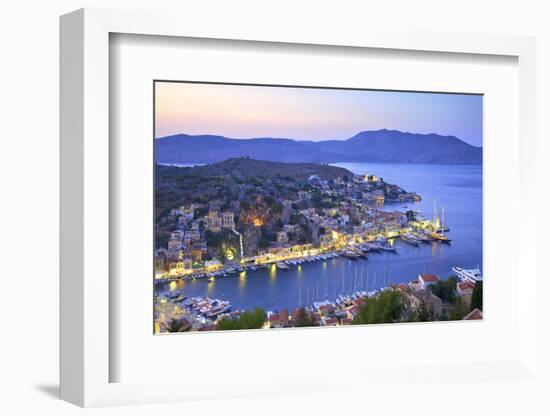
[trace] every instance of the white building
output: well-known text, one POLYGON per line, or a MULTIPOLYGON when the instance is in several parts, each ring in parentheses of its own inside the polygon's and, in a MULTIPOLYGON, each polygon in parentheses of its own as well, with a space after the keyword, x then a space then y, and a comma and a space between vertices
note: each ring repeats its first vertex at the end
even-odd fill
POLYGON ((419 274, 418 279, 419 284, 422 289, 424 289, 433 284, 439 281, 440 281, 439 277, 435 275, 429 274, 419 274))

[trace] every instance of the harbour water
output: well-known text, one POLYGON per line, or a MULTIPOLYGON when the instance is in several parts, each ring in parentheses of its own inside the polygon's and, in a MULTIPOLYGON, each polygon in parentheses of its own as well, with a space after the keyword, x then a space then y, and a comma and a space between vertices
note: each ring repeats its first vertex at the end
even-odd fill
MULTIPOLYGON (((205 296, 231 301, 233 310, 250 309, 256 306, 269 310, 309 305, 316 301, 328 299, 334 300, 337 295, 363 290, 376 290, 389 284, 407 282, 416 279, 419 273, 430 273, 445 277, 450 275, 453 266, 482 268, 482 167, 466 165, 443 165, 342 163, 336 165, 346 168, 356 174, 373 174, 408 191, 414 191, 422 196, 422 202, 387 204, 381 209, 405 211, 410 210, 420 211, 424 216, 432 218, 434 210, 434 199, 440 215, 443 207, 445 214, 445 225, 451 229, 446 235, 453 240, 451 245, 438 243, 422 244, 417 247, 396 240, 397 253, 370 253, 367 260, 360 259, 353 261, 342 257, 292 266, 287 272, 273 268, 244 272, 210 281, 205 279, 177 282, 177 288, 183 295, 192 297, 205 296)), ((168 290, 167 286, 157 290, 162 293, 168 290)))

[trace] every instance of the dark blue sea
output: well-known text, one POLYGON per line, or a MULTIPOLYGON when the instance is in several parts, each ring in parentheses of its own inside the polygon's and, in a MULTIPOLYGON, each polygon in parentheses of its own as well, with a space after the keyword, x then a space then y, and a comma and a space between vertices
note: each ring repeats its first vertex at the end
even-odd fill
POLYGON ((357 174, 369 173, 381 177, 387 182, 399 185, 407 191, 415 191, 423 197, 422 202, 385 205, 383 209, 405 211, 410 209, 420 211, 427 217, 432 218, 435 204, 440 216, 442 207, 445 212, 445 225, 451 229, 446 235, 453 240, 451 245, 432 243, 415 247, 396 240, 397 253, 370 254, 368 259, 355 261, 344 258, 302 264, 287 271, 274 269, 250 271, 228 277, 221 277, 212 282, 206 280, 178 281, 178 290, 186 296, 208 296, 231 301, 233 310, 248 309, 258 306, 270 310, 307 305, 320 300, 334 300, 337 295, 363 290, 373 291, 392 283, 408 282, 417 278, 419 273, 430 273, 448 277, 453 266, 482 268, 482 167, 465 165, 376 164, 365 163, 340 163, 335 165, 346 168, 357 174))

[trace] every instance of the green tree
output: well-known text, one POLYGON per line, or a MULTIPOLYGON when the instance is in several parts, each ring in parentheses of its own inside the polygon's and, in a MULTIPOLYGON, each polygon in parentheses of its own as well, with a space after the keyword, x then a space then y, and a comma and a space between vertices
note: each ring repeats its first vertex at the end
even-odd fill
POLYGON ((385 291, 374 297, 367 298, 365 304, 361 306, 359 311, 353 320, 352 324, 364 324, 387 323, 391 323, 400 320, 404 309, 401 294, 396 291, 385 291))
POLYGON ((425 322, 434 321, 435 318, 433 308, 426 305, 425 302, 421 302, 420 308, 417 310, 416 315, 416 320, 419 322, 425 322))
POLYGON ((413 309, 407 311, 407 317, 406 322, 417 322, 418 320, 418 315, 413 309))
POLYGON ((455 277, 451 277, 446 280, 441 280, 430 286, 432 293, 440 298, 443 302, 450 303, 454 303, 456 298, 456 287, 457 281, 455 277))
POLYGON ((264 249, 270 246, 270 241, 267 237, 263 236, 259 239, 258 243, 258 247, 264 249))
POLYGON ((481 281, 476 281, 473 291, 471 301, 471 306, 470 310, 477 308, 480 310, 483 310, 482 299, 483 301, 483 282, 481 281))
POLYGON ((257 329, 262 327, 265 321, 265 311, 261 308, 256 308, 251 311, 246 311, 242 313, 238 319, 227 318, 223 318, 217 322, 217 330, 229 330, 252 329, 257 329))
POLYGON ((238 320, 226 317, 223 318, 217 322, 217 326, 216 324, 218 330, 233 330, 237 329, 238 320))
POLYGON ((459 296, 455 300, 455 301, 450 309, 449 314, 449 319, 452 320, 461 320, 467 315, 469 311, 467 306, 462 300, 459 296))
POLYGON ((261 328, 265 321, 265 311, 261 308, 256 308, 252 311, 247 311, 242 313, 239 319, 239 324, 237 329, 254 329, 261 328))

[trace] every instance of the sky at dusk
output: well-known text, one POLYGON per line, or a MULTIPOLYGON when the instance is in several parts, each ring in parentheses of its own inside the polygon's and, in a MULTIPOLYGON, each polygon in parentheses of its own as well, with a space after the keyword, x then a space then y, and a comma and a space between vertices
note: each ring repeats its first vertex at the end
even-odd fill
POLYGON ((201 134, 220 135, 233 138, 269 137, 308 140, 348 139, 359 132, 367 130, 392 129, 416 133, 435 133, 443 135, 453 135, 475 146, 482 146, 482 95, 420 93, 356 90, 273 87, 238 85, 199 84, 168 82, 155 82, 155 134, 156 138, 182 133, 194 135, 201 134))

